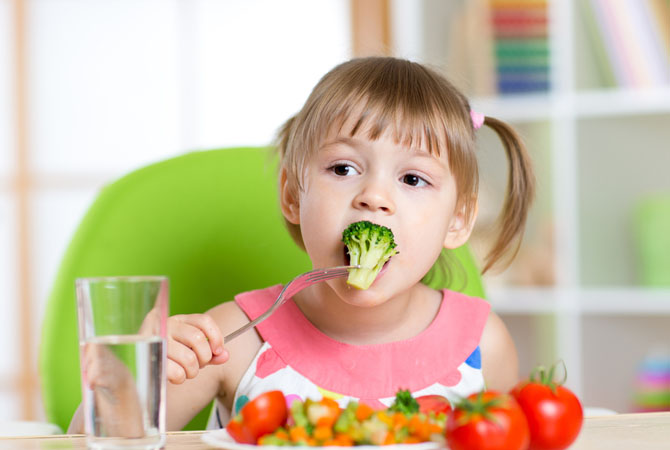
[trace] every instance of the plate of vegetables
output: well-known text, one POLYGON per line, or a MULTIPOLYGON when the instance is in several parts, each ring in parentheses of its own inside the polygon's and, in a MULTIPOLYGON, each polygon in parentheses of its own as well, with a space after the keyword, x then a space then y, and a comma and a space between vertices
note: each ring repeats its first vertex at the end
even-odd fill
POLYGON ((396 449, 431 450, 445 447, 444 431, 450 406, 447 400, 437 396, 415 399, 408 391, 399 390, 393 404, 389 408, 376 410, 365 404, 353 401, 342 407, 332 399, 325 397, 319 400, 293 401, 288 408, 284 395, 279 391, 266 392, 248 402, 228 424, 225 429, 213 431, 203 435, 202 439, 209 445, 232 450, 243 450, 258 449, 259 445, 267 449, 275 447, 353 447, 369 447, 383 445, 396 449))

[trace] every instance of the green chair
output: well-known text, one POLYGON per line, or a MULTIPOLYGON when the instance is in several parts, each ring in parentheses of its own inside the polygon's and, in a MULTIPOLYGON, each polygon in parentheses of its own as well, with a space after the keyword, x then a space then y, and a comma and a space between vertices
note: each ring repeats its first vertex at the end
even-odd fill
MULTIPOLYGON (((167 275, 170 280, 170 314, 202 312, 223 301, 231 300, 236 293, 288 281, 298 274, 311 268, 308 257, 291 239, 284 227, 278 205, 276 182, 276 159, 268 148, 237 148, 193 152, 136 170, 105 187, 89 209, 75 233, 62 261, 48 300, 42 331, 40 355, 41 386, 47 420, 66 429, 81 398, 74 280, 79 277, 125 275, 167 275)), ((473 295, 483 296, 479 276, 467 247, 454 252, 466 268, 467 284, 464 290, 473 295)), ((207 407, 185 429, 204 429, 207 417, 207 407)))

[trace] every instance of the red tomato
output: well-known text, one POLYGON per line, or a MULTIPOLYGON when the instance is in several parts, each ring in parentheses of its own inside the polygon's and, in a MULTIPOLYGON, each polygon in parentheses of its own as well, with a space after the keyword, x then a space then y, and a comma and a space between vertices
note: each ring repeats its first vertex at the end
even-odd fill
POLYGON ((444 413, 448 415, 452 408, 450 403, 447 398, 440 395, 424 395, 416 398, 416 400, 419 405, 419 412, 426 414, 432 411, 437 414, 444 413))
POLYGON ((474 393, 455 406, 447 421, 446 430, 446 436, 450 450, 524 450, 528 448, 530 435, 527 422, 522 410, 517 403, 511 396, 493 391, 474 393))
POLYGON ((256 444, 256 439, 247 428, 245 428, 241 421, 236 418, 231 419, 226 427, 228 433, 235 441, 239 443, 250 444, 256 444))
POLYGON ((232 419, 226 427, 227 431, 237 442, 255 444, 258 438, 274 431, 285 423, 288 415, 285 397, 281 391, 269 391, 258 396, 244 405, 237 416, 232 419))
POLYGON ((553 381, 553 366, 547 375, 543 368, 538 368, 540 376, 539 380, 535 380, 535 370, 528 381, 520 382, 511 392, 523 410, 529 425, 531 437, 530 448, 536 450, 557 450, 566 448, 575 440, 579 433, 583 422, 583 410, 579 400, 570 390, 553 381))

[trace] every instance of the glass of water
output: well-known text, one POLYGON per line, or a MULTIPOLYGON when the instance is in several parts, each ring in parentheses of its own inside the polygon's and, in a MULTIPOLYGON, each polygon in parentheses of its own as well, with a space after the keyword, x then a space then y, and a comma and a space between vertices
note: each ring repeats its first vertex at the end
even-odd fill
POLYGON ((77 304, 80 353, 81 379, 87 441, 89 448, 106 449, 157 449, 165 444, 166 360, 166 338, 169 296, 168 279, 162 276, 131 276, 121 277, 81 278, 76 280, 77 304))

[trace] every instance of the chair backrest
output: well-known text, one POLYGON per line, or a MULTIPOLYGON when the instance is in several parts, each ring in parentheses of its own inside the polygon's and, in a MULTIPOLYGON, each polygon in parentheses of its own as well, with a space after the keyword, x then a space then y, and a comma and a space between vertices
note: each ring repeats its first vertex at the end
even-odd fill
MULTIPOLYGON (((124 176, 101 191, 78 227, 64 256, 47 303, 41 338, 40 369, 42 392, 47 420, 66 430, 81 397, 74 280, 79 277, 125 275, 167 275, 170 280, 170 314, 202 312, 240 292, 285 282, 311 267, 308 257, 291 239, 284 226, 278 206, 276 182, 276 161, 268 148, 237 148, 193 152, 145 167, 124 176)), ((455 252, 467 270, 467 285, 463 291, 483 297, 479 276, 467 247, 455 252)), ((207 410, 203 410, 186 428, 201 429, 205 427, 207 410)))

